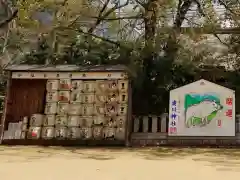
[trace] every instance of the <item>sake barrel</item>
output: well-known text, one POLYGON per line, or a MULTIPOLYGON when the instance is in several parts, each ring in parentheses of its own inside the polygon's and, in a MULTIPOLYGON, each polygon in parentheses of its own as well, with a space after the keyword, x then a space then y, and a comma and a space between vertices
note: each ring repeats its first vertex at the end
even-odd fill
POLYGON ((106 92, 108 88, 108 82, 105 80, 97 80, 96 83, 96 92, 100 94, 102 94, 106 92))
POLYGON ((92 93, 86 93, 82 95, 82 103, 85 103, 87 104, 90 103, 88 104, 93 103, 95 102, 95 95, 92 93))
POLYGON ((99 104, 104 103, 107 101, 107 96, 103 94, 95 94, 95 99, 96 103, 101 103, 99 104))
POLYGON ((107 111, 105 104, 101 103, 103 104, 95 104, 94 107, 94 115, 98 116, 99 115, 104 115, 107 111))
POLYGON ((21 139, 21 130, 16 130, 14 134, 14 139, 21 139))
POLYGON ((28 133, 28 139, 39 139, 41 135, 41 127, 30 127, 28 133))
POLYGON ((69 110, 69 103, 58 103, 57 110, 57 114, 59 114, 63 115, 68 114, 69 110))
POLYGON ((126 93, 120 93, 119 96, 119 101, 117 101, 121 104, 125 104, 123 103, 127 104, 128 100, 128 94, 126 93))
POLYGON ((96 125, 105 125, 106 123, 106 119, 104 115, 100 115, 98 116, 94 116, 93 119, 93 124, 96 125))
POLYGON ((88 128, 92 127, 93 123, 93 117, 91 116, 81 116, 79 119, 79 123, 80 127, 87 128, 88 128))
POLYGON ((55 138, 58 139, 65 139, 67 136, 67 128, 65 127, 56 127, 55 130, 55 138))
POLYGON ((117 104, 107 104, 106 107, 106 115, 109 116, 113 116, 117 115, 118 109, 119 109, 117 104))
POLYGON ((94 113, 94 105, 92 104, 82 104, 82 113, 80 113, 84 116, 92 116, 94 113))
POLYGON ((57 91, 59 88, 59 80, 48 80, 46 86, 46 90, 49 91, 57 91))
POLYGON ((128 108, 127 104, 120 104, 117 108, 117 114, 120 116, 127 115, 128 109, 128 108))
POLYGON ((126 124, 126 122, 127 116, 117 116, 116 119, 116 126, 119 128, 125 128, 126 124))
POLYGON ((21 139, 26 139, 27 133, 26 131, 22 131, 21 134, 20 140, 21 139))
POLYGON ((71 85, 71 89, 72 91, 76 90, 81 91, 83 88, 83 81, 81 80, 72 80, 71 85))
POLYGON ((112 80, 108 81, 108 87, 107 91, 114 92, 118 90, 118 81, 116 80, 112 80))
POLYGON ((23 117, 23 123, 26 124, 28 123, 28 116, 24 116, 26 117, 23 117))
POLYGON ((43 125, 46 126, 54 126, 55 124, 55 115, 46 115, 44 119, 43 125))
POLYGON ((107 96, 107 102, 110 103, 117 103, 119 100, 119 94, 117 93, 109 93, 107 96))
POLYGON ((125 138, 125 128, 116 128, 116 134, 115 135, 116 139, 120 140, 124 140, 125 138))
POLYGON ((76 127, 69 127, 68 130, 68 136, 66 136, 70 139, 76 139, 80 138, 81 133, 80 132, 80 128, 76 127))
POLYGON ((46 98, 46 102, 58 102, 58 91, 49 91, 48 93, 47 91, 46 98))
POLYGON ((60 79, 59 82, 59 88, 60 92, 62 90, 70 90, 71 88, 71 79, 60 79))
POLYGON ((55 121, 55 125, 58 126, 67 126, 68 122, 67 123, 68 118, 67 115, 57 115, 55 121))
POLYGON ((58 94, 58 101, 61 102, 69 102, 70 100, 70 91, 59 91, 58 94))
POLYGON ((95 90, 95 86, 96 82, 94 81, 83 81, 83 90, 81 90, 85 93, 93 93, 95 90))
POLYGON ((57 112, 57 103, 46 103, 45 108, 45 114, 56 114, 57 112))
POLYGON ((93 133, 93 138, 96 139, 103 139, 103 127, 99 126, 95 126, 97 127, 93 127, 93 128, 92 131, 93 129, 92 135, 93 133))
POLYGON ((68 114, 71 115, 80 115, 82 110, 82 106, 81 103, 71 103, 70 105, 69 103, 69 107, 68 114))
POLYGON ((118 90, 121 92, 128 92, 128 80, 119 80, 118 83, 118 90))
POLYGON ((30 126, 41 126, 43 124, 44 116, 43 114, 33 114, 30 119, 30 126))
POLYGON ((54 137, 54 132, 55 134, 54 130, 55 132, 54 127, 50 126, 48 127, 43 127, 42 131, 42 135, 41 135, 43 139, 53 139, 54 137))
POLYGON ((81 91, 77 90, 75 90, 71 92, 70 97, 70 102, 73 103, 77 103, 75 102, 81 103, 82 101, 82 95, 83 95, 81 91))
POLYGON ((112 128, 116 126, 116 120, 117 116, 109 116, 105 118, 107 118, 106 122, 107 121, 106 125, 107 127, 111 127, 112 128))
POLYGON ((115 130, 116 132, 115 128, 109 127, 105 127, 104 130, 104 138, 108 138, 106 139, 110 138, 114 138, 115 136, 115 130))
POLYGON ((92 128, 81 128, 81 134, 83 139, 91 139, 92 137, 92 128))
POLYGON ((70 127, 74 126, 72 127, 78 127, 80 123, 80 116, 69 116, 68 119, 68 126, 70 127))

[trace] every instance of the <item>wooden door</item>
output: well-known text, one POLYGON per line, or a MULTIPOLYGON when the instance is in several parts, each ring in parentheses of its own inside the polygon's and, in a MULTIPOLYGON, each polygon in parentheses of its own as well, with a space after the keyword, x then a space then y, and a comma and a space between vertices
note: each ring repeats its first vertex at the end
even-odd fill
POLYGON ((32 114, 37 113, 44 113, 44 109, 46 90, 45 91, 46 84, 46 80, 39 80, 19 79, 13 79, 11 85, 11 89, 10 89, 8 106, 6 116, 6 125, 10 122, 16 122, 21 121, 24 116, 26 116, 30 117, 32 114))

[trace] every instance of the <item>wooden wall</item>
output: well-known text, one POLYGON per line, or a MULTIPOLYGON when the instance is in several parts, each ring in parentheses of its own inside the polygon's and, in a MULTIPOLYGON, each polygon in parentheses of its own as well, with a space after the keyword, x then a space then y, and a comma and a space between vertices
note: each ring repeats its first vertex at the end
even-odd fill
POLYGON ((12 79, 7 105, 6 115, 5 128, 3 129, 7 129, 7 126, 9 122, 17 122, 21 120, 25 116, 30 116, 35 113, 44 113, 45 95, 46 80, 40 80, 18 79, 12 79))

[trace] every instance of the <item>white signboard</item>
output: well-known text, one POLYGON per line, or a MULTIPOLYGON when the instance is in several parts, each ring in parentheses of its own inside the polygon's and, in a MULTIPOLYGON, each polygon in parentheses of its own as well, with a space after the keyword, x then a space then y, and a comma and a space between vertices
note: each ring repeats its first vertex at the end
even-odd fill
POLYGON ((205 80, 200 80, 195 82, 173 90, 170 93, 169 120, 169 125, 168 134, 171 136, 235 136, 235 92, 232 90, 218 85, 205 80))

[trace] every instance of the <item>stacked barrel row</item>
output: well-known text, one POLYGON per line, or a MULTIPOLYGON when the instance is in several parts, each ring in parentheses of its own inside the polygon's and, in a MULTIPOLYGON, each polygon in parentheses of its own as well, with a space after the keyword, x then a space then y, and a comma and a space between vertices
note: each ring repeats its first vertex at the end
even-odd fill
POLYGON ((125 128, 127 116, 128 102, 128 85, 127 81, 121 80, 115 81, 97 81, 96 83, 95 104, 95 108, 97 116, 95 125, 97 125, 99 129, 99 137, 106 138, 110 138, 124 140, 125 136, 125 128), (105 130, 102 134, 101 130, 105 130))
POLYGON ((128 82, 123 80, 112 80, 88 81, 64 79, 58 80, 48 80, 46 89, 47 91, 46 98, 45 115, 36 114, 31 117, 30 122, 29 134, 31 138, 38 138, 49 139, 53 138, 62 139, 104 139, 109 138, 123 140, 125 139, 125 125, 127 116, 128 90, 128 82))
POLYGON ((6 131, 4 131, 4 134, 3 139, 25 139, 27 134, 27 127, 28 119, 26 118, 24 118, 23 121, 21 121, 14 123, 8 123, 8 127, 6 131))

